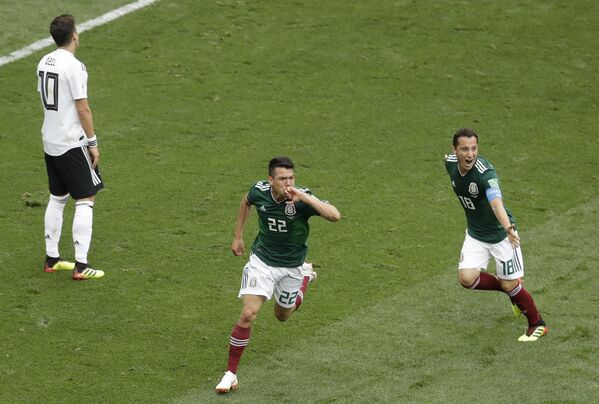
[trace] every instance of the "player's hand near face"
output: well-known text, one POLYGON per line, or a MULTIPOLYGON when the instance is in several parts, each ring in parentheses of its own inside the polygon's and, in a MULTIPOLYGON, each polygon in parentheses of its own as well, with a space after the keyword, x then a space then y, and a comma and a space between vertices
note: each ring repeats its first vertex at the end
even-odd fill
POLYGON ((301 201, 313 207, 321 216, 327 220, 334 222, 338 221, 340 218, 340 214, 337 208, 327 202, 320 201, 319 199, 303 191, 293 187, 287 187, 285 191, 285 195, 287 198, 286 204, 296 203, 297 201, 301 201))
POLYGON ((302 197, 308 195, 304 192, 294 187, 287 187, 285 190, 285 195, 287 199, 286 203, 294 203, 302 199, 302 197))

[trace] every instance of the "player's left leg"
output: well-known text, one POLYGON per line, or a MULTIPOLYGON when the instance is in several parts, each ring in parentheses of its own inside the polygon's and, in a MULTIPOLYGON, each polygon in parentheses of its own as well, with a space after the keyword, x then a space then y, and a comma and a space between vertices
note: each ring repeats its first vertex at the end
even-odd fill
POLYGON ((274 314, 278 320, 283 322, 289 319, 294 312, 298 310, 302 303, 309 283, 315 279, 318 275, 313 270, 313 265, 310 263, 304 263, 301 267, 287 269, 287 276, 279 280, 275 285, 274 291, 275 299, 274 314))
POLYGON ((302 266, 302 270, 303 276, 302 284, 295 303, 295 310, 298 310, 300 307, 307 291, 308 285, 318 277, 317 273, 313 270, 314 266, 313 264, 308 262, 304 262, 302 266))
POLYGON ((75 204, 75 213, 72 228, 72 233, 75 252, 75 270, 72 276, 73 280, 83 280, 100 278, 104 276, 104 272, 89 266, 87 257, 91 242, 92 237, 94 197, 77 200, 75 204))
POLYGON ((238 297, 242 299, 243 305, 239 318, 230 334, 229 355, 227 365, 227 369, 223 377, 215 389, 217 393, 223 394, 238 388, 237 370, 243 353, 250 340, 251 328, 264 302, 270 299, 272 295, 275 282, 274 276, 276 272, 276 269, 267 265, 252 253, 244 269, 242 277, 241 286, 238 297))
POLYGON ((296 307, 294 306, 287 308, 281 306, 277 303, 275 301, 274 310, 274 314, 277 319, 282 322, 283 322, 287 321, 296 310, 296 307))
POLYGON ((230 335, 229 354, 227 368, 223 377, 215 389, 217 392, 222 394, 227 393, 231 390, 236 390, 238 386, 237 373, 238 366, 245 348, 249 344, 251 332, 251 326, 256 319, 262 305, 266 300, 266 296, 250 295, 242 295, 243 307, 238 321, 235 325, 230 335))
POLYGON ((528 322, 528 327, 525 333, 517 340, 522 341, 535 341, 548 333, 548 329, 539 312, 532 296, 524 287, 522 282, 522 278, 524 274, 524 265, 520 248, 513 248, 506 239, 493 248, 493 255, 496 261, 496 269, 499 282, 503 291, 508 294, 510 299, 527 318, 528 322))
POLYGON ((464 288, 472 290, 501 290, 496 277, 491 274, 484 272, 492 256, 489 250, 490 244, 482 242, 473 238, 466 232, 465 237, 460 254, 460 260, 458 266, 458 281, 464 288))

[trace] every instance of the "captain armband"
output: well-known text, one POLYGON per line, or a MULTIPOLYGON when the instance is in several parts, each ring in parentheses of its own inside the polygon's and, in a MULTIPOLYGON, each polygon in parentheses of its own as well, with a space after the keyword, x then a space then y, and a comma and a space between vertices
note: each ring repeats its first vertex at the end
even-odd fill
POLYGON ((502 199, 501 189, 500 191, 500 189, 496 187, 491 187, 493 188, 488 188, 486 191, 486 195, 489 202, 490 202, 495 199, 502 199))

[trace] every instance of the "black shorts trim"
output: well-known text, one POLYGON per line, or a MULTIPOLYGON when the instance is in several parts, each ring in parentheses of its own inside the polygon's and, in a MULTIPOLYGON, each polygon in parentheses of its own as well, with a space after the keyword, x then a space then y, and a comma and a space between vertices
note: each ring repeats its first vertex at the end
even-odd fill
POLYGON ((96 195, 104 186, 98 166, 92 170, 91 158, 86 147, 76 147, 59 156, 52 156, 45 153, 45 159, 48 176, 49 186, 50 193, 57 196, 68 194, 75 199, 81 199, 96 195))

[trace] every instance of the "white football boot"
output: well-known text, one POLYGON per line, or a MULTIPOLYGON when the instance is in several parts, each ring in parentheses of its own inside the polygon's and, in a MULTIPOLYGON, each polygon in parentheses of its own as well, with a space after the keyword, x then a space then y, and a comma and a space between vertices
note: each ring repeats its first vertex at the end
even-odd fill
POLYGON ((238 386, 238 382, 236 374, 235 374, 230 371, 226 371, 220 383, 215 388, 216 392, 223 394, 227 393, 231 390, 236 390, 238 386))

